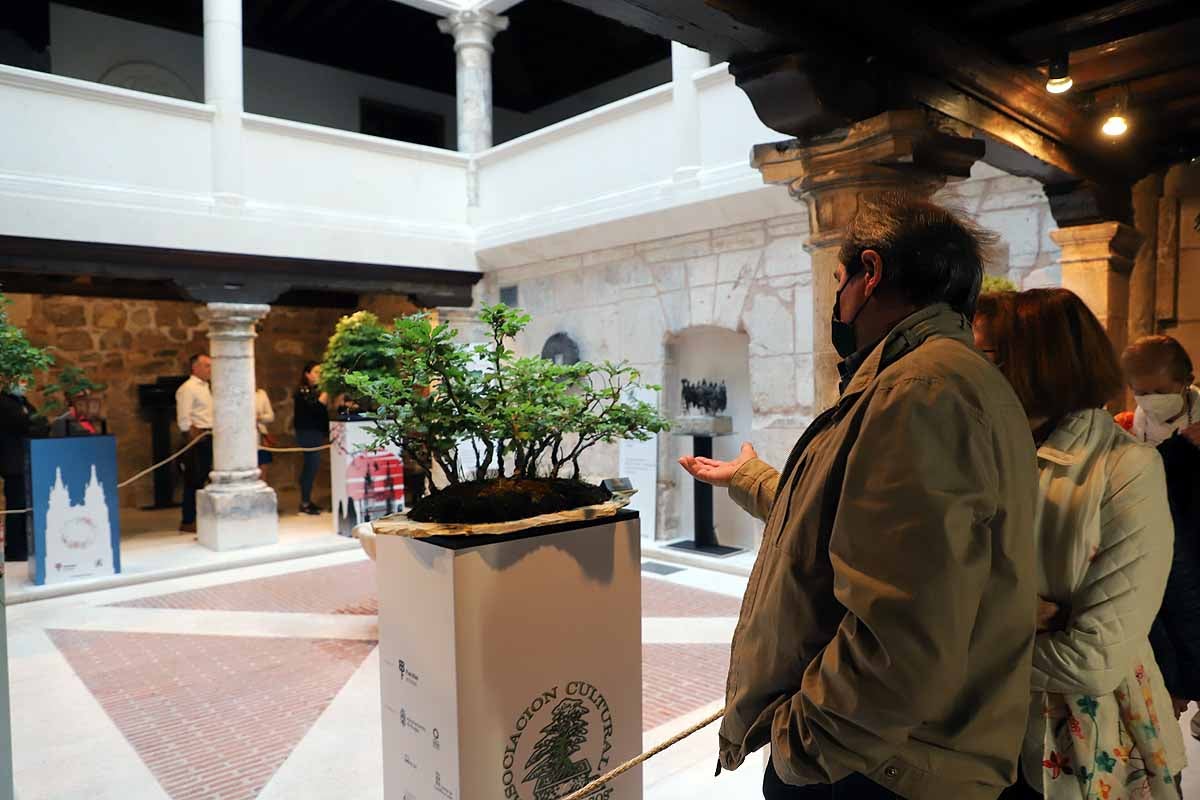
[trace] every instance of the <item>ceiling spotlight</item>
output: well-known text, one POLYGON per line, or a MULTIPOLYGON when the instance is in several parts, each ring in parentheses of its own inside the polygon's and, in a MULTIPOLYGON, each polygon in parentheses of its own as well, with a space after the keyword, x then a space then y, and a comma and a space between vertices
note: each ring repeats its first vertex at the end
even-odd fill
POLYGON ((1129 127, 1127 112, 1129 101, 1128 89, 1126 87, 1119 95, 1111 111, 1105 120, 1101 129, 1104 134, 1110 137, 1121 137, 1128 131, 1129 127))
POLYGON ((1057 94, 1065 93, 1073 87, 1073 81, 1069 74, 1069 51, 1058 52, 1050 61, 1046 89, 1049 93, 1057 94))
POLYGON ((1125 116, 1121 112, 1114 111, 1105 121, 1102 126, 1102 132, 1111 137, 1119 137, 1125 134, 1128 130, 1128 122, 1125 116))

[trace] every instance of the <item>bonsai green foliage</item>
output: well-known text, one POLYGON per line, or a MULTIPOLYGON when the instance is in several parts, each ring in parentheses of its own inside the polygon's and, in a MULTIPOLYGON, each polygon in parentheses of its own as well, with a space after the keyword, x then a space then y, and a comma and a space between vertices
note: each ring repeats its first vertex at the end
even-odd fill
POLYGON ((42 390, 44 395, 48 400, 46 407, 47 413, 53 413, 65 409, 65 403, 71 399, 79 396, 104 391, 106 386, 91 380, 84 370, 74 365, 64 367, 59 374, 57 381, 46 386, 42 390))
POLYGON ((463 481, 460 448, 472 447, 478 479, 490 475, 498 479, 579 478, 581 455, 596 444, 624 439, 646 440, 669 427, 652 404, 629 400, 630 390, 642 386, 640 372, 625 363, 559 365, 540 357, 517 357, 506 344, 528 324, 529 316, 503 305, 483 307, 480 318, 492 331, 488 343, 465 347, 457 342, 457 332, 444 324, 432 325, 426 313, 396 319, 394 330, 386 333, 388 358, 397 366, 393 374, 350 373, 345 380, 353 390, 376 404, 373 417, 380 442, 398 443, 427 471, 436 463, 453 485, 463 481))
POLYGON ((28 340, 23 331, 10 322, 5 308, 11 301, 0 292, 0 388, 6 388, 22 380, 30 381, 38 373, 43 372, 53 366, 54 360, 47 350, 35 346, 28 340))
POLYGON ((356 373, 378 377, 394 374, 394 358, 390 355, 388 331, 375 314, 368 311, 359 311, 340 319, 328 343, 321 367, 320 389, 332 397, 347 394, 354 395, 353 389, 346 381, 347 374, 356 373))
POLYGON ((1014 292, 1018 290, 1016 285, 1007 277, 985 274, 982 281, 981 292, 986 293, 1014 292))

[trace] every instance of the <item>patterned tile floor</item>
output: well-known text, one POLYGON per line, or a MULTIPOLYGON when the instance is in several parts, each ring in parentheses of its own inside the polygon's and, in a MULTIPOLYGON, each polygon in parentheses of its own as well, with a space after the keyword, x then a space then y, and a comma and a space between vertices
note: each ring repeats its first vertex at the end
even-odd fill
MULTIPOLYGON (((13 701, 14 761, 18 798, 26 800, 290 800, 313 798, 382 800, 379 683, 374 566, 355 551, 23 604, 8 608, 10 681, 13 701)), ((694 568, 663 577, 643 575, 643 726, 648 747, 719 708, 744 579, 694 568)), ((754 800, 760 796, 761 757, 713 779, 714 726, 649 762, 642 771, 646 800, 754 800)), ((1185 797, 1200 800, 1200 744, 1188 738, 1193 765, 1185 775, 1185 797)))
MULTIPOLYGON (((72 797, 138 799, 280 800, 284 797, 380 797, 378 734, 368 738, 376 753, 357 753, 354 735, 378 728, 378 669, 375 648, 377 605, 373 564, 354 552, 26 604, 9 610, 17 783, 21 799, 72 797), (83 746, 68 774, 50 767, 62 752, 61 737, 89 737, 93 747, 83 746), (364 766, 351 770, 335 752, 301 757, 327 740, 353 749, 364 766), (346 790, 347 779, 361 783, 358 791, 346 790), (330 795, 314 788, 327 779, 330 795)), ((720 591, 705 591, 693 568, 666 578, 643 576, 643 727, 647 732, 700 715, 721 700, 729 654, 728 641, 739 605, 740 580, 725 580, 720 591)), ((707 743, 702 770, 710 775, 711 743, 707 743)))

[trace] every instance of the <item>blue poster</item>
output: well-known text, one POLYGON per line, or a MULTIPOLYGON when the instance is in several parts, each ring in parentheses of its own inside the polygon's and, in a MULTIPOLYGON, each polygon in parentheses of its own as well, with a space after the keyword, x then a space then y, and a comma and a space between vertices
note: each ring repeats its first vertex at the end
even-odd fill
POLYGON ((114 436, 80 436, 30 440, 30 491, 34 545, 34 581, 37 585, 120 573, 116 448, 114 436))

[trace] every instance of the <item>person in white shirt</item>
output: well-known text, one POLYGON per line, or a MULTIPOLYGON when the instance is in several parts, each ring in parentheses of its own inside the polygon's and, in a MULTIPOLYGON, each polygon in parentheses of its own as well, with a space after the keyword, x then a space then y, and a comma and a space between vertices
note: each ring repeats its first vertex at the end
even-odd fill
POLYGON ((267 481, 268 466, 273 460, 273 454, 262 447, 270 444, 270 437, 268 425, 275 420, 275 413, 268 394, 264 389, 258 388, 255 395, 255 411, 256 423, 259 436, 258 464, 260 469, 260 477, 263 481, 267 481))
POLYGON ((184 488, 180 532, 196 532, 196 492, 206 484, 212 464, 212 440, 210 435, 213 422, 213 402, 210 385, 212 366, 210 357, 206 354, 194 354, 190 360, 190 376, 176 391, 177 424, 189 441, 205 435, 204 440, 190 449, 183 458, 184 476, 184 488))

